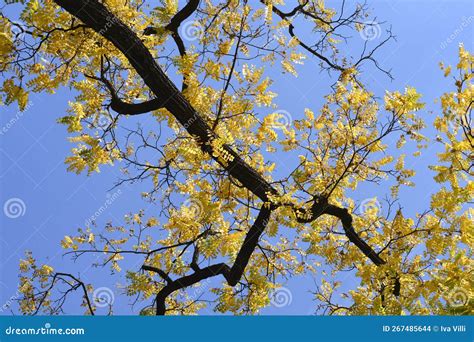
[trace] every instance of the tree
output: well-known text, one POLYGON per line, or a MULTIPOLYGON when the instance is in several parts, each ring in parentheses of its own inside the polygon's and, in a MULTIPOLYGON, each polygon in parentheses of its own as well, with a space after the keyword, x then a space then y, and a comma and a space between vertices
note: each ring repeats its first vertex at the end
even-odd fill
MULTIPOLYGON (((350 32, 364 32, 380 24, 369 20, 366 4, 330 9, 321 1, 302 1, 286 13, 279 1, 250 2, 233 0, 215 2, 190 0, 180 9, 175 0, 164 0, 151 9, 147 1, 25 0, 21 25, 2 15, 0 23, 0 69, 4 78, 1 93, 3 105, 17 103, 21 111, 27 107, 29 92, 52 92, 59 87, 68 86, 77 94, 67 115, 58 121, 66 126, 77 146, 66 160, 69 171, 92 174, 103 164, 121 163, 124 176, 118 183, 151 180, 151 189, 142 196, 160 210, 157 218, 142 211, 126 215, 124 225, 107 224, 106 234, 97 234, 92 226, 80 229, 77 235, 66 236, 61 243, 73 260, 96 252, 104 256, 99 265, 120 273, 125 258, 140 262, 140 269, 126 269, 126 295, 136 297, 144 314, 193 314, 208 304, 188 294, 187 289, 213 276, 222 279, 222 286, 213 288, 215 311, 239 314, 257 312, 270 303, 270 295, 285 278, 317 271, 321 263, 332 269, 314 293, 319 312, 334 314, 472 314, 472 253, 473 209, 468 207, 474 193, 472 178, 473 138, 471 118, 474 89, 472 81, 474 57, 461 46, 454 90, 441 95, 441 113, 433 124, 441 134, 434 139, 446 148, 432 168, 437 174, 435 180, 443 186, 432 198, 431 207, 412 218, 405 217, 401 206, 395 209, 400 186, 414 186, 410 178, 416 173, 404 165, 405 155, 392 156, 393 145, 415 144, 420 152, 429 140, 421 132, 423 128, 421 95, 412 88, 387 94, 381 102, 364 84, 361 72, 363 64, 371 64, 384 75, 392 76, 375 60, 376 51, 393 37, 389 29, 383 41, 371 49, 365 40, 359 59, 344 55, 341 45, 350 39, 350 32), (320 68, 335 77, 321 108, 309 109, 290 125, 274 104, 269 71, 281 65, 283 73, 297 75, 295 67, 307 57, 318 60, 320 68), (361 211, 351 196, 361 184, 383 182, 392 184, 387 213, 379 212, 377 199, 364 203, 361 211), (276 162, 269 162, 279 153, 299 155, 299 164, 283 179, 274 178, 276 162), (360 285, 349 291, 339 291, 335 276, 343 272, 353 272, 360 285), (153 116, 157 127, 126 127, 131 117, 153 116), (258 114, 266 106, 275 111, 268 116, 258 114), (311 35, 297 34, 310 28, 311 35), (193 44, 185 43, 184 34, 193 44)), ((38 264, 30 252, 20 264, 21 293, 20 310, 25 314, 60 313, 67 296, 74 291, 81 291, 86 314, 94 314, 96 302, 90 298, 93 288, 73 273, 56 272, 51 265, 38 264)), ((452 68, 442 66, 447 77, 452 68)))

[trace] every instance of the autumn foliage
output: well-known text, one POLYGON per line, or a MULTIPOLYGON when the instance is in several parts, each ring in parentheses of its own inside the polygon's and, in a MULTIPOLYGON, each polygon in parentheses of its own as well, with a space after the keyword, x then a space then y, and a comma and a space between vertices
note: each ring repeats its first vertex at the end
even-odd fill
MULTIPOLYGON (((350 4, 345 14, 318 1, 301 1, 293 9, 279 1, 179 1, 24 0, 21 25, 0 15, 0 102, 24 110, 32 93, 50 96, 62 86, 72 89, 68 112, 58 120, 67 130, 74 146, 65 160, 69 171, 92 175, 104 167, 120 167, 124 177, 118 183, 143 181, 150 189, 141 196, 154 210, 126 214, 123 222, 109 222, 105 227, 85 226, 65 237, 60 244, 72 259, 101 255, 98 267, 108 267, 126 282, 124 295, 136 300, 143 314, 194 314, 206 306, 223 313, 253 314, 270 304, 271 294, 289 278, 311 273, 322 279, 313 290, 315 312, 330 314, 472 314, 472 251, 474 225, 473 194, 473 162, 474 140, 471 117, 474 94, 473 78, 474 56, 460 45, 458 65, 442 66, 440 72, 454 81, 452 87, 439 95, 436 119, 425 120, 424 100, 414 87, 388 93, 378 99, 364 83, 362 64, 378 69, 381 77, 389 75, 375 60, 375 54, 392 35, 371 50, 365 45, 359 59, 344 55, 342 29, 358 34, 367 26, 367 8, 350 4), (276 106, 272 75, 282 72, 289 78, 297 77, 298 65, 311 57, 335 80, 318 106, 291 115, 276 106), (416 170, 405 165, 407 145, 413 150, 412 157, 422 158, 426 147, 437 144, 443 147, 436 164, 429 166, 439 187, 425 211, 408 217, 398 199, 400 187, 417 187, 412 179, 416 172, 428 171, 421 162, 416 170), (361 185, 386 183, 391 190, 363 203, 353 199, 361 185), (190 295, 189 289, 214 276, 221 285, 206 289, 209 301, 190 295), (287 175, 281 176, 279 156, 286 153, 300 158, 287 175), (151 56, 150 76, 145 75, 133 54, 140 49, 151 56), (74 10, 77 3, 96 10, 96 27, 74 10), (349 271, 354 288, 341 290, 340 276, 349 271), (165 77, 153 89, 152 70, 165 77), (139 268, 123 268, 125 259, 141 264, 139 268), (152 117, 154 124, 140 125, 140 117, 152 117), (121 40, 136 42, 126 50, 121 40), (313 33, 298 36, 304 26, 313 33), (388 210, 379 210, 382 201, 388 210)), ((58 270, 35 260, 30 252, 20 264, 21 294, 20 309, 23 314, 60 314, 64 287, 82 292, 82 312, 94 315, 93 284, 85 284, 73 270, 58 270)))

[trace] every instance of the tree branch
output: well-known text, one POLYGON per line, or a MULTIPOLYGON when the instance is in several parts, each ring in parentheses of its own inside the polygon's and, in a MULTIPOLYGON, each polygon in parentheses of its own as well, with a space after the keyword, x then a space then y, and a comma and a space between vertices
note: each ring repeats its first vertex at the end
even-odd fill
POLYGON ((310 212, 308 216, 302 209, 295 209, 296 217, 297 221, 301 223, 308 223, 313 221, 322 215, 327 214, 336 217, 341 221, 345 234, 349 240, 357 246, 372 262, 378 266, 385 264, 385 261, 360 237, 354 229, 352 224, 353 220, 352 216, 346 208, 342 208, 332 204, 328 203, 328 199, 325 197, 315 197, 313 204, 310 209, 310 212))
MULTIPOLYGON (((200 0, 189 0, 187 4, 179 11, 175 15, 171 20, 170 23, 165 26, 165 29, 172 32, 176 32, 181 24, 183 22, 190 16, 195 12, 199 5, 200 0)), ((144 32, 145 35, 152 35, 157 33, 159 31, 154 27, 147 27, 144 32)))
POLYGON ((352 224, 353 220, 351 216, 346 208, 341 208, 331 204, 327 204, 324 209, 323 213, 331 215, 336 217, 340 219, 344 229, 345 233, 349 240, 357 246, 375 265, 379 266, 386 263, 364 240, 363 241, 360 237, 355 231, 352 224))
MULTIPOLYGON (((266 226, 272 209, 266 207, 269 203, 269 195, 279 196, 278 191, 269 184, 255 169, 251 167, 228 145, 222 146, 231 157, 227 162, 212 153, 211 141, 218 138, 203 118, 191 105, 159 66, 147 48, 133 31, 117 18, 101 3, 96 0, 53 0, 61 7, 112 42, 116 48, 122 52, 156 97, 156 101, 161 103, 185 127, 189 134, 197 139, 202 150, 207 153, 217 162, 234 178, 238 180, 241 184, 264 202, 256 221, 249 231, 232 268, 224 264, 213 265, 197 270, 192 274, 173 281, 166 285, 157 296, 157 313, 165 313, 165 299, 171 293, 214 275, 221 274, 225 277, 229 285, 233 286, 238 283, 261 234, 266 226)), ((352 225, 352 217, 347 210, 327 203, 327 197, 322 200, 316 198, 311 209, 312 214, 310 220, 303 220, 299 222, 311 222, 323 214, 334 216, 340 219, 347 237, 353 243, 369 258, 377 265, 385 263, 373 249, 358 236, 352 225)), ((296 210, 298 215, 303 210, 296 210)))
MULTIPOLYGON (((339 65, 332 62, 326 57, 315 50, 300 40, 296 35, 294 31, 295 28, 291 21, 288 26, 288 31, 291 37, 296 39, 299 45, 304 49, 315 56, 323 61, 332 68, 342 72, 346 69, 339 65)), ((272 12, 279 16, 282 20, 286 20, 286 18, 294 16, 297 12, 301 10, 308 2, 301 4, 288 13, 283 12, 274 5, 272 7, 272 12)), ((260 0, 261 4, 266 4, 265 0, 260 0)))
POLYGON ((169 283, 172 283, 173 281, 168 275, 167 273, 166 273, 162 270, 152 266, 148 265, 143 265, 141 268, 144 270, 154 272, 158 274, 169 283))
POLYGON ((183 21, 184 21, 194 13, 198 7, 200 2, 200 0, 189 0, 187 4, 179 11, 176 14, 171 20, 170 22, 166 27, 166 29, 175 32, 179 27, 183 21))
POLYGON ((102 4, 95 0, 54 0, 57 4, 76 17, 114 44, 127 58, 136 71, 143 79, 145 83, 152 91, 158 99, 164 102, 166 107, 187 130, 190 135, 197 138, 203 151, 209 153, 213 159, 224 167, 230 174, 264 202, 268 202, 268 194, 278 195, 276 190, 256 171, 251 167, 232 149, 226 145, 222 147, 234 158, 226 164, 219 158, 212 154, 211 141, 217 138, 203 118, 191 105, 159 66, 149 51, 136 34, 115 16, 102 4))
POLYGON ((112 97, 112 100, 110 104, 111 109, 120 114, 135 115, 147 113, 164 107, 166 103, 162 100, 157 98, 153 99, 140 103, 129 103, 122 100, 117 97, 112 97))
POLYGON ((256 247, 259 239, 269 221, 272 209, 267 206, 263 205, 253 225, 249 230, 239 251, 233 266, 231 267, 224 263, 219 263, 203 268, 193 267, 194 273, 180 278, 172 282, 168 282, 166 286, 160 290, 156 297, 156 315, 164 315, 166 311, 166 298, 174 292, 197 283, 205 279, 218 275, 223 275, 229 285, 234 286, 239 282, 243 274, 252 254, 256 247))
MULTIPOLYGON (((182 22, 192 15, 197 9, 201 0, 189 0, 187 4, 179 11, 176 14, 171 20, 169 24, 165 26, 165 29, 171 32, 171 35, 178 49, 180 56, 183 57, 187 54, 185 45, 180 35, 179 34, 178 29, 182 22)), ((152 35, 158 32, 157 28, 153 27, 147 27, 144 31, 144 35, 152 35)), ((182 92, 187 88, 186 79, 186 75, 183 75, 182 92)))

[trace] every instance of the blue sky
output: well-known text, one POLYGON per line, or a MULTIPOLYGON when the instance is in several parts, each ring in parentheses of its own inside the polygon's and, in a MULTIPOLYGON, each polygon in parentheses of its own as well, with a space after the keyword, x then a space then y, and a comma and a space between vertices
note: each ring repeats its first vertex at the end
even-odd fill
MULTIPOLYGON (((90 266, 92 258, 85 258, 74 264, 68 257, 63 257, 59 242, 66 234, 73 234, 109 199, 114 198, 112 205, 97 219, 98 228, 109 220, 121 224, 124 213, 135 212, 144 206, 139 194, 145 189, 142 185, 124 185, 119 188, 111 189, 120 175, 119 166, 101 168, 102 172, 89 177, 66 172, 64 158, 69 154, 72 144, 68 143, 65 127, 56 123, 56 119, 64 115, 71 95, 68 89, 61 89, 54 95, 32 94, 30 107, 20 115, 15 106, 0 107, 0 206, 15 197, 24 203, 23 215, 13 219, 0 212, 0 313, 5 315, 8 311, 1 308, 16 296, 18 262, 26 250, 31 250, 39 261, 51 264, 58 270, 80 274, 84 281, 93 283, 95 287, 110 286, 122 281, 118 278, 109 278, 107 269, 95 269, 90 266)), ((364 76, 370 88, 380 96, 386 90, 402 90, 407 86, 414 86, 422 95, 428 107, 421 113, 428 123, 436 116, 439 107, 433 101, 452 86, 452 80, 444 78, 438 66, 440 61, 450 64, 456 64, 458 46, 461 41, 469 51, 473 51, 474 23, 474 3, 470 1, 367 1, 377 18, 390 24, 397 39, 380 50, 377 57, 383 66, 392 70, 394 82, 370 67, 364 76)), ((305 107, 318 108, 322 102, 322 96, 329 91, 330 78, 324 73, 320 73, 315 60, 309 58, 304 66, 298 68, 299 78, 275 73, 273 90, 279 94, 276 101, 280 108, 292 113, 302 113, 305 107)), ((436 150, 428 149, 413 167, 418 171, 415 188, 403 189, 400 203, 410 215, 429 206, 429 195, 437 189, 427 165, 434 163, 436 150)), ((291 291, 292 303, 283 307, 272 306, 261 312, 267 314, 311 314, 314 310, 311 292, 319 276, 290 279, 285 286, 291 291)), ((359 200, 380 195, 386 188, 369 185, 360 188, 354 196, 359 200)), ((117 295, 115 313, 137 313, 129 307, 129 298, 117 295)), ((290 164, 297 156, 284 154, 277 156, 281 165, 290 164)), ((6 9, 6 14, 17 12, 17 4, 6 9)), ((350 287, 352 282, 348 277, 344 285, 350 287)), ((426 130, 427 136, 434 131, 426 130)))

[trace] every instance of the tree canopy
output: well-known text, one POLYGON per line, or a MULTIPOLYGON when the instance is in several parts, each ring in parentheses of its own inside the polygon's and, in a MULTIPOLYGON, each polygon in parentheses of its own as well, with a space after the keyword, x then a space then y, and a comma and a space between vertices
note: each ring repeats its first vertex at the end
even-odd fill
MULTIPOLYGON (((371 18, 366 5, 341 3, 341 8, 330 8, 321 0, 300 0, 293 8, 279 0, 176 1, 60 0, 24 0, 20 23, 0 15, 0 104, 25 110, 32 92, 48 96, 64 86, 72 90, 68 113, 58 121, 65 125, 75 146, 65 161, 70 172, 93 174, 106 164, 120 165, 123 176, 116 184, 144 182, 150 186, 141 196, 154 210, 126 214, 123 222, 110 222, 100 233, 92 224, 66 236, 60 244, 73 259, 102 255, 97 267, 111 267, 113 273, 124 273, 127 281, 123 295, 133 298, 143 314, 196 314, 206 305, 221 313, 254 314, 270 303, 272 294, 286 279, 326 269, 314 293, 316 312, 330 314, 472 314, 472 254, 474 209, 472 104, 474 100, 473 72, 474 56, 460 45, 458 65, 441 67, 442 74, 453 79, 452 88, 439 95, 439 110, 433 123, 437 136, 425 136, 424 104, 415 88, 408 88, 377 98, 364 82, 363 67, 375 68, 381 77, 392 77, 375 56, 393 36, 388 28, 379 43, 370 44, 370 39, 353 42, 351 38, 381 27, 371 18), (271 73, 282 72, 289 78, 297 76, 297 66, 307 59, 317 61, 314 72, 327 71, 335 81, 317 107, 307 109, 293 118, 275 105, 271 73), (397 201, 401 187, 414 185, 415 170, 405 166, 404 145, 414 146, 418 158, 431 143, 443 146, 436 165, 430 165, 441 188, 431 196, 431 207, 409 218, 397 201), (379 211, 383 195, 360 204, 352 198, 362 184, 389 183, 391 191, 386 198, 388 211, 379 211), (213 276, 222 284, 208 289, 212 300, 201 301, 188 290, 213 276), (281 153, 298 156, 299 161, 285 177, 275 176, 281 153), (358 286, 344 291, 336 277, 345 272, 352 273, 358 286), (152 116, 154 125, 131 125, 129 120, 152 116), (347 44, 358 45, 358 53, 348 54, 347 44)), ((84 314, 94 314, 99 299, 92 297, 94 286, 81 280, 78 274, 36 261, 30 252, 20 263, 20 309, 23 314, 60 314, 70 292, 80 291, 84 314)))

